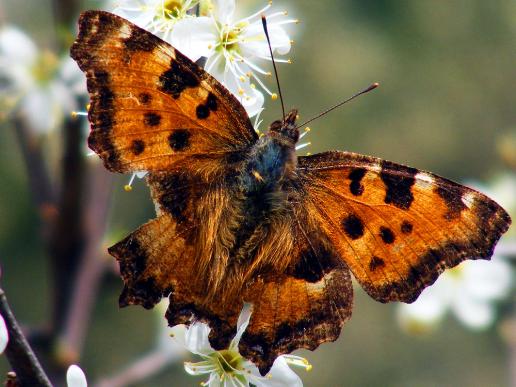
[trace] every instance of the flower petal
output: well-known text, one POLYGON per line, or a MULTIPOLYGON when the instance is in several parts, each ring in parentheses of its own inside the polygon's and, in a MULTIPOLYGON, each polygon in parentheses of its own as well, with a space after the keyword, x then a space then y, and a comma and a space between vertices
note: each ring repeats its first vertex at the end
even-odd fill
POLYGON ((66 376, 67 384, 68 387, 87 387, 87 382, 86 377, 84 373, 81 368, 76 365, 72 365, 68 368, 66 376))
POLYGON ((229 24, 232 22, 235 10, 235 0, 214 0, 213 5, 214 5, 213 12, 212 10, 214 16, 217 21, 223 24, 229 24))
POLYGON ((235 336, 231 341, 230 348, 234 348, 237 349, 240 340, 249 323, 252 312, 252 304, 245 303, 239 316, 237 323, 237 332, 235 336))
POLYGON ((298 375, 290 368, 285 359, 280 355, 275 361, 269 373, 265 377, 261 377, 258 370, 255 366, 249 368, 251 371, 252 375, 256 377, 251 380, 252 383, 258 387, 302 387, 303 385, 302 381, 298 375))
POLYGON ((474 297, 478 299, 491 300, 499 299, 507 296, 510 290, 512 281, 512 274, 510 265, 501 258, 494 257, 491 261, 472 261, 463 267, 463 283, 464 291, 469 292, 474 297))
POLYGON ((195 18, 189 18, 178 21, 175 25, 170 37, 170 42, 174 47, 193 61, 197 61, 201 57, 209 57, 213 54, 217 36, 217 30, 212 19, 207 17, 199 17, 195 18))
POLYGON ((36 46, 29 36, 27 35, 21 30, 13 26, 6 26, 0 29, 0 56, 8 58, 11 63, 17 66, 29 66, 33 64, 36 59, 37 54, 37 50, 36 46))
POLYGON ((482 300, 477 300, 470 296, 467 292, 462 291, 457 294, 455 301, 452 305, 452 309, 459 320, 470 328, 480 330, 488 328, 492 323, 495 316, 493 307, 489 302, 482 300))
POLYGON ((210 330, 211 330, 207 324, 199 322, 195 322, 186 330, 185 337, 185 345, 187 349, 191 352, 195 354, 201 355, 205 355, 214 352, 210 344, 208 338, 210 330))
POLYGON ((398 309, 398 320, 402 327, 411 332, 417 333, 421 330, 426 330, 440 321, 443 317, 450 303, 450 300, 448 295, 450 286, 450 282, 444 277, 440 277, 433 286, 424 290, 417 300, 410 304, 400 303, 398 309))

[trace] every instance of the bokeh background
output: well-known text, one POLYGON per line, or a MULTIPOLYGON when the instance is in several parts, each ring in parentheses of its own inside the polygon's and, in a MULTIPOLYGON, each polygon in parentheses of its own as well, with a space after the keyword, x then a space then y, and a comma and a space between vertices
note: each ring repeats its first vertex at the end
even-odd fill
MULTIPOLYGON (((279 65, 279 73, 287 106, 300 108, 301 121, 378 80, 380 88, 311 124, 310 147, 302 150, 314 153, 330 149, 350 150, 403 163, 460 181, 489 186, 501 176, 514 176, 516 168, 516 45, 516 2, 509 0, 426 0, 414 1, 372 0, 278 1, 274 4, 302 22, 290 29, 295 42, 289 55, 294 63, 279 65)), ((79 126, 69 122, 50 132, 30 136, 29 146, 40 148, 50 181, 59 183, 65 163, 79 163, 82 175, 71 192, 59 195, 58 203, 74 200, 78 208, 43 206, 35 204, 38 186, 32 185, 16 121, 4 113, 0 128, 0 261, 2 268, 2 286, 17 317, 27 330, 50 373, 61 383, 65 362, 78 361, 92 383, 120 372, 137 359, 153 350, 162 334, 159 314, 137 307, 117 308, 121 282, 104 248, 155 215, 146 185, 138 180, 129 194, 123 190, 129 176, 113 176, 105 173, 92 156, 86 158, 82 143, 66 148, 84 153, 63 155, 70 128, 79 126), (78 346, 70 345, 69 307, 80 273, 87 265, 95 281, 82 289, 89 294, 91 303, 75 305, 85 327, 78 346), (60 208, 67 208, 75 217, 59 229, 61 233, 77 233, 78 237, 70 242, 67 234, 55 235, 48 222, 60 208), (65 255, 74 250, 66 242, 85 247, 101 264, 85 265, 82 256, 65 255), (55 294, 57 271, 65 283, 59 294, 55 294), (107 226, 91 220, 106 215, 107 226), (105 208, 94 204, 97 199, 106 202, 105 208), (51 257, 60 253, 61 261, 51 257)), ((324 344, 316 352, 298 351, 313 364, 312 372, 298 371, 306 386, 516 386, 516 329, 514 323, 514 294, 497 304, 497 322, 480 332, 467 329, 451 316, 434 329, 418 334, 401 329, 396 318, 396 306, 376 303, 357 287, 354 314, 336 343, 324 344)), ((17 25, 41 47, 64 54, 73 34, 79 10, 107 8, 101 1, 75 2, 42 0, 0 0, 0 23, 17 25)), ((194 386, 203 380, 186 375, 181 359, 136 386, 194 386)), ((280 117, 279 101, 267 100, 263 116, 265 124, 280 117)), ((261 8, 265 2, 236 0, 242 15, 261 8)), ((9 369, 5 356, 0 358, 0 376, 9 369)), ((503 242, 514 243, 515 233, 513 228, 503 242)))

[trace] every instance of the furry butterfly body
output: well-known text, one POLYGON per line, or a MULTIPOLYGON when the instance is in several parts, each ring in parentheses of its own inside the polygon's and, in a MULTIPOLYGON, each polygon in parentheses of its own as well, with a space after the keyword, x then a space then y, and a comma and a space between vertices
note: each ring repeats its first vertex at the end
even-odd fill
POLYGON ((149 171, 147 179, 158 215, 108 250, 119 261, 124 284, 120 305, 139 304, 149 309, 166 296, 171 300, 166 315, 170 326, 200 320, 211 325, 210 342, 214 348, 224 349, 235 334, 238 316, 244 302, 253 303, 253 315, 239 345, 241 354, 255 362, 263 374, 267 372, 278 355, 300 348, 314 349, 323 342, 335 340, 351 313, 353 300, 351 274, 376 301, 412 301, 446 269, 466 259, 489 259, 500 236, 509 228, 510 218, 502 208, 481 193, 426 172, 368 156, 337 151, 297 158, 294 146, 300 136, 295 124, 296 110, 290 112, 284 120, 274 122, 263 137, 258 138, 241 104, 216 80, 168 44, 118 16, 99 11, 87 11, 80 17, 80 33, 72 48, 72 55, 86 75, 91 99, 89 145, 102 158, 106 167, 114 172, 149 171))

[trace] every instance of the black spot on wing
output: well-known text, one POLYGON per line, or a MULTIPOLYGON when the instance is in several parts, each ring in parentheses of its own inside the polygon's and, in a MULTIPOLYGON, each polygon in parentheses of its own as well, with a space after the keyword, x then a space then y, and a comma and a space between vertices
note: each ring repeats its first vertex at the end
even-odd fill
POLYGON ((155 180, 151 183, 159 185, 158 200, 161 208, 170 214, 179 224, 185 222, 187 219, 185 213, 187 209, 190 196, 190 191, 188 188, 190 181, 183 173, 173 173, 156 177, 151 177, 155 180))
POLYGON ((209 117, 210 112, 209 108, 205 105, 203 104, 201 104, 197 106, 196 110, 196 114, 197 118, 201 119, 205 119, 209 117))
POLYGON ((412 223, 409 222, 405 220, 405 221, 402 222, 401 227, 401 232, 405 234, 409 234, 412 232, 413 228, 413 227, 412 223))
POLYGON ((387 244, 391 244, 394 242, 395 238, 395 236, 392 230, 389 228, 382 226, 380 228, 380 237, 382 238, 383 242, 387 244))
POLYGON ((301 252, 299 259, 294 268, 291 274, 294 278, 305 280, 312 283, 320 281, 328 270, 329 271, 335 266, 332 260, 333 254, 322 246, 320 248, 316 248, 315 252, 311 247, 301 252))
POLYGON ((152 112, 148 112, 144 114, 144 121, 145 125, 150 126, 157 126, 159 125, 161 121, 161 117, 159 114, 152 112))
POLYGON ((145 144, 143 140, 137 139, 139 140, 133 140, 132 144, 131 145, 131 151, 132 151, 134 155, 139 155, 143 152, 145 148, 145 144))
POLYGON ((362 221, 359 217, 354 214, 352 214, 344 218, 342 222, 342 226, 344 231, 348 237, 354 240, 359 238, 363 236, 364 232, 364 225, 362 221))
POLYGON ((181 151, 187 148, 190 144, 190 132, 186 129, 176 129, 170 134, 168 138, 169 144, 172 150, 177 151, 181 151))
POLYGON ((142 104, 146 105, 150 103, 152 100, 152 96, 149 94, 145 92, 143 92, 138 95, 138 101, 142 104))
POLYGON ((442 187, 440 186, 436 187, 435 192, 442 198, 446 205, 448 209, 447 213, 445 214, 445 218, 449 220, 454 219, 460 216, 461 211, 467 209, 467 206, 461 200, 465 190, 462 186, 456 185, 458 186, 452 186, 442 187))
POLYGON ((385 266, 385 263, 383 259, 379 257, 375 256, 374 255, 370 261, 369 266, 370 271, 373 272, 377 269, 385 266))
POLYGON ((385 185, 386 189, 385 203, 390 204, 402 209, 409 209, 414 199, 411 189, 415 182, 415 176, 418 172, 417 169, 395 164, 388 161, 382 161, 382 168, 380 176, 385 185))
POLYGON ((160 85, 159 89, 177 99, 184 90, 188 87, 197 87, 200 83, 198 76, 189 69, 178 64, 176 60, 172 59, 170 68, 161 74, 159 78, 160 85))
POLYGON ((354 168, 350 173, 348 177, 351 180, 350 185, 350 190, 353 195, 358 196, 362 195, 362 194, 364 190, 364 185, 360 183, 362 179, 365 175, 367 171, 363 168, 354 168))
POLYGON ((196 114, 197 118, 201 119, 205 119, 209 117, 211 111, 216 111, 218 107, 217 102, 217 98, 214 94, 210 92, 204 104, 199 104, 196 109, 196 114))
POLYGON ((143 31, 139 29, 133 29, 130 36, 123 40, 124 45, 127 50, 132 51, 141 51, 148 52, 152 51, 156 47, 156 43, 150 38, 149 33, 143 31))
POLYGON ((218 107, 217 104, 217 98, 214 94, 210 92, 207 99, 206 105, 210 111, 216 111, 218 107))

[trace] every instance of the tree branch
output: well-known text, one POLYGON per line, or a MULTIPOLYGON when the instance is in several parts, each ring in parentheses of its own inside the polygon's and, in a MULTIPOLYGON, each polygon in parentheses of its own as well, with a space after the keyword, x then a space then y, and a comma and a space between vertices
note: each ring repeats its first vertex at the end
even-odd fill
POLYGON ((0 288, 0 313, 5 320, 9 336, 8 344, 5 353, 10 364, 16 374, 16 378, 22 386, 39 386, 50 387, 52 386, 48 378, 22 332, 8 304, 4 291, 0 288))
POLYGON ((85 216, 85 230, 87 237, 87 242, 76 279, 64 328, 64 333, 61 341, 64 358, 68 358, 72 361, 76 361, 81 353, 91 314, 102 277, 107 267, 107 262, 100 250, 106 226, 108 211, 112 189, 113 174, 108 172, 99 163, 93 168, 88 198, 87 210, 85 216))
POLYGON ((49 241, 50 265, 53 278, 53 299, 52 328, 54 333, 61 332, 69 306, 70 299, 69 295, 72 291, 83 251, 85 243, 83 215, 83 202, 86 171, 82 146, 84 140, 82 130, 81 120, 70 118, 65 121, 62 132, 64 138, 62 164, 62 172, 59 203, 58 208, 58 215, 49 241))
POLYGON ((42 151, 37 139, 33 132, 27 125, 25 118, 20 114, 16 114, 13 118, 13 123, 18 141, 25 163, 28 176, 29 186, 30 191, 42 221, 44 230, 48 230, 48 226, 55 220, 57 213, 54 194, 52 190, 52 186, 46 166, 42 151))
POLYGON ((93 385, 96 387, 125 387, 145 380, 163 370, 168 365, 182 358, 184 352, 180 351, 176 352, 158 349, 150 353, 135 361, 119 373, 111 377, 102 379, 93 385))

